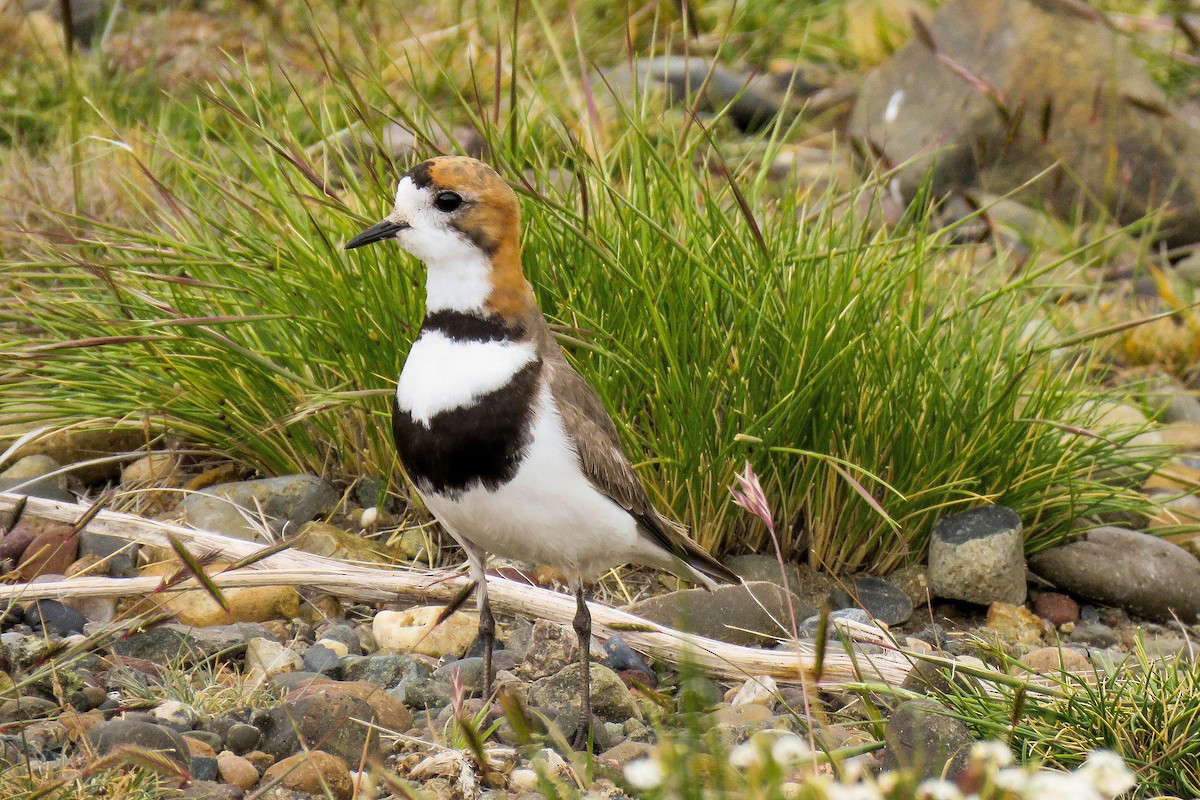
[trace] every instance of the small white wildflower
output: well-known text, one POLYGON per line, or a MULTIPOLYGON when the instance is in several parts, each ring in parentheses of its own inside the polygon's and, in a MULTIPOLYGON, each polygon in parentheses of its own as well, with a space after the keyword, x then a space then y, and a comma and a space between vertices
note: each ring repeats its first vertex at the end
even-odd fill
POLYGON ((807 760, 812 756, 812 752, 808 744, 795 734, 785 734, 777 739, 771 746, 771 754, 774 761, 782 765, 790 765, 803 760, 807 760))
POLYGON ((972 746, 970 753, 970 760, 985 767, 1001 768, 1013 764, 1013 757, 1010 749, 1003 742, 993 740, 989 741, 978 742, 972 746))
POLYGON ((927 779, 918 786, 916 796, 921 800, 962 800, 963 796, 957 786, 952 782, 941 779, 927 779))
POLYGON ((1136 783, 1135 777, 1121 756, 1114 752, 1105 750, 1097 750, 1089 754, 1085 762, 1075 773, 1087 781, 1101 796, 1109 800, 1133 787, 1136 783))
POLYGON ((730 765, 737 769, 748 769, 760 765, 763 761, 763 749, 753 740, 749 740, 735 747, 730 751, 728 759, 730 765))
POLYGON ((866 784, 857 784, 851 785, 833 784, 825 788, 826 800, 885 800, 884 795, 874 786, 866 784))
POLYGON ((631 762, 625 766, 624 773, 626 779, 630 785, 637 789, 646 790, 656 788, 662 784, 664 776, 663 768, 656 758, 642 758, 631 762))
POLYGON ((1067 797, 1073 800, 1103 800, 1100 796, 1085 778, 1081 778, 1077 774, 1047 770, 1037 772, 1030 776, 1022 794, 1024 800, 1062 800, 1067 797))
POLYGON ((1029 783, 1030 775, 1025 769, 1018 767, 1010 767, 999 770, 995 775, 994 782, 997 787, 1012 793, 1021 794, 1029 783))

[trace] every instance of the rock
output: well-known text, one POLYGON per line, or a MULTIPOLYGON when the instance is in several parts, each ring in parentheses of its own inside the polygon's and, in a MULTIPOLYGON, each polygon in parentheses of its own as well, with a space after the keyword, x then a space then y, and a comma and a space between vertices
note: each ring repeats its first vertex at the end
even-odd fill
POLYGON ((1090 671, 1093 667, 1086 657, 1077 651, 1069 648, 1049 647, 1043 647, 1032 651, 1020 659, 1021 668, 1014 669, 1014 674, 1030 673, 1045 674, 1058 674, 1063 672, 1076 675, 1090 671))
POLYGON ((443 708, 451 702, 452 692, 448 682, 430 678, 416 678, 395 688, 388 690, 390 694, 413 708, 434 710, 443 708))
POLYGON ((1063 590, 1107 605, 1116 606, 1154 621, 1166 622, 1176 615, 1187 624, 1196 624, 1200 610, 1200 561, 1180 547, 1153 536, 1120 528, 1103 527, 1089 530, 1086 537, 1035 555, 1030 560, 1030 567, 1036 574, 1063 590))
POLYGON ((1021 520, 1013 510, 992 504, 943 517, 936 522, 930 537, 928 561, 928 578, 930 589, 936 596, 986 605, 996 601, 1014 604, 1024 603, 1026 596, 1025 568, 1021 520))
POLYGON ((350 800, 353 794, 353 787, 347 763, 339 757, 318 750, 306 753, 300 753, 277 762, 264 772, 263 781, 268 784, 277 780, 282 787, 322 797, 331 797, 337 800, 350 800))
POLYGON ((604 644, 606 656, 601 663, 619 675, 628 684, 630 680, 635 680, 644 685, 652 688, 656 686, 658 681, 657 676, 641 656, 630 648, 621 636, 613 635, 604 644))
POLYGON ((100 756, 120 746, 135 746, 159 752, 176 762, 179 766, 186 769, 190 765, 191 757, 185 742, 180 734, 163 726, 148 722, 117 719, 104 722, 93 727, 86 732, 85 739, 92 752, 100 756))
POLYGON ((830 602, 836 609, 858 607, 867 611, 872 618, 888 625, 898 625, 904 623, 911 617, 914 607, 912 601, 904 591, 883 578, 872 576, 861 576, 854 579, 851 593, 840 588, 832 594, 830 602))
POLYGON ((392 564, 396 560, 393 555, 382 542, 353 534, 323 522, 316 521, 307 523, 301 528, 296 546, 300 550, 317 555, 352 562, 372 564, 392 564))
MULTIPOLYGON (((735 644, 757 646, 773 644, 780 636, 789 634, 786 628, 790 617, 786 593, 775 583, 755 582, 742 585, 725 585, 711 591, 704 589, 681 590, 645 599, 624 607, 626 611, 663 625, 679 627, 688 632, 735 644)), ((816 612, 793 595, 792 601, 797 620, 803 620, 816 612)))
POLYGON ((1041 643, 1045 625, 1041 618, 1022 606, 997 602, 988 607, 987 626, 997 637, 1002 648, 1011 655, 1023 655, 1033 646, 1041 643))
POLYGON ((346 647, 347 652, 342 655, 362 656, 362 651, 357 629, 352 625, 340 623, 329 626, 324 630, 318 642, 323 643, 330 641, 339 642, 346 647))
POLYGON ((332 649, 320 643, 315 643, 303 653, 302 669, 324 675, 335 675, 338 671, 341 657, 332 649))
POLYGON ((27 527, 23 522, 18 524, 0 539, 0 567, 7 571, 16 565, 21 556, 38 534, 31 528, 27 527))
POLYGON ((25 609, 25 622, 36 630, 42 630, 64 636, 73 633, 82 633, 87 620, 82 613, 55 600, 37 600, 25 609))
MULTIPOLYGON (((152 599, 165 611, 174 615, 181 625, 207 628, 241 622, 265 622, 281 618, 289 619, 298 615, 300 598, 295 589, 289 586, 260 586, 222 589, 222 593, 228 603, 229 611, 223 610, 213 597, 202 589, 190 589, 184 591, 153 595, 152 599)), ((173 575, 178 568, 178 563, 160 562, 141 569, 142 576, 173 575)), ((216 561, 206 566, 210 574, 218 572, 229 564, 224 561, 216 561)))
POLYGON ((211 658, 221 653, 228 655, 240 652, 245 649, 245 642, 239 637, 224 631, 202 631, 175 624, 164 624, 113 642, 111 648, 115 654, 129 658, 139 659, 159 664, 180 663, 186 666, 211 658))
MULTIPOLYGON (((82 462, 114 455, 126 455, 145 446, 145 431, 139 423, 136 427, 119 427, 111 423, 98 423, 95 427, 87 428, 73 427, 55 431, 26 443, 13 456, 19 458, 35 454, 47 455, 58 463, 71 466, 71 474, 86 485, 99 484, 119 479, 120 463, 114 460, 106 463, 82 465, 82 462)), ((3 431, 4 436, 16 436, 24 432, 9 428, 3 431)))
POLYGON ((44 698, 30 695, 31 696, 22 696, 0 703, 0 723, 6 723, 21 722, 56 715, 61 708, 59 704, 44 698))
POLYGON ((1078 621, 1080 612, 1078 604, 1068 596, 1057 592, 1043 592, 1033 601, 1033 609, 1036 614, 1057 627, 1066 624, 1078 621))
POLYGON ((243 722, 235 722, 228 729, 224 737, 226 747, 235 754, 242 755, 258 748, 262 740, 262 732, 254 726, 243 722))
MULTIPOLYGON (((569 734, 573 731, 579 719, 581 678, 579 664, 572 664, 556 674, 536 681, 529 689, 529 706, 547 715, 560 729, 569 734)), ((592 712, 602 720, 622 723, 631 718, 640 718, 641 714, 630 691, 615 673, 600 664, 592 663, 590 667, 590 677, 592 712)))
POLYGON ((192 780, 209 782, 217 780, 218 775, 218 763, 215 756, 203 755, 192 755, 190 761, 190 771, 192 780))
POLYGON ((373 620, 372 631, 380 650, 401 653, 413 652, 438 657, 448 654, 461 658, 475 639, 479 623, 475 617, 462 612, 455 612, 435 628, 434 623, 443 610, 442 606, 420 606, 401 611, 380 611, 373 620))
POLYGON ((347 656, 341 664, 342 676, 346 681, 365 681, 389 690, 419 678, 428 678, 432 673, 433 669, 429 664, 407 655, 383 654, 364 657, 347 656))
POLYGON ((194 708, 180 701, 168 699, 163 701, 150 712, 156 723, 181 733, 192 730, 199 721, 200 715, 194 708))
POLYGON ((222 781, 239 787, 245 790, 251 789, 259 780, 260 776, 252 763, 239 755, 229 754, 222 754, 217 757, 218 773, 222 781))
POLYGON ((42 455, 29 455, 18 460, 11 466, 0 473, 0 491, 9 492, 74 504, 76 498, 69 490, 66 474, 50 474, 60 469, 61 465, 50 456, 42 455))
POLYGON ((85 530, 79 533, 79 557, 95 556, 105 563, 108 575, 112 577, 133 577, 136 573, 136 565, 138 549, 138 544, 113 536, 95 533, 85 530))
POLYGON ((120 480, 122 484, 140 484, 163 483, 174 484, 179 464, 179 459, 177 455, 167 452, 152 452, 130 463, 122 469, 120 480))
POLYGON ((729 703, 733 707, 749 704, 761 705, 768 708, 773 708, 779 693, 778 687, 774 679, 769 676, 762 676, 748 679, 740 686, 729 703))
POLYGON ((912 769, 918 778, 944 777, 952 781, 964 772, 967 764, 969 751, 974 742, 964 722, 950 716, 948 710, 932 700, 920 698, 902 702, 898 705, 885 725, 885 738, 887 745, 884 755, 884 768, 890 770, 898 768, 912 769))
MULTIPOLYGON (((851 609, 840 609, 829 613, 826 619, 826 633, 832 639, 838 639, 844 635, 835 623, 839 618, 863 625, 873 625, 870 616, 863 609, 853 608, 851 609)), ((800 638, 815 639, 820 629, 821 617, 818 613, 801 621, 798 627, 797 633, 800 638)))
POLYGON ((1175 248, 1196 241, 1200 233, 1200 172, 1200 136, 1186 120, 1171 112, 1166 95, 1124 45, 1120 32, 1078 14, 1067 4, 1013 0, 955 0, 942 5, 929 22, 929 39, 918 36, 864 79, 849 124, 849 134, 896 169, 893 180, 905 199, 916 197, 932 167, 932 190, 939 196, 974 184, 1000 196, 1018 188, 1035 194, 1069 219, 1077 204, 1099 203, 1120 225, 1129 225, 1162 206, 1171 209, 1151 235, 1175 248), (941 59, 954 63, 974 77, 967 79, 941 59))
MULTIPOLYGON (((464 690, 472 695, 478 695, 483 691, 484 674, 484 659, 480 657, 465 657, 446 663, 434 670, 432 677, 436 680, 445 682, 449 684, 455 680, 459 681, 464 690)), ((496 671, 505 668, 496 663, 495 655, 506 651, 500 650, 495 652, 493 659, 493 666, 496 671)))
POLYGON ((215 732, 193 729, 183 734, 192 755, 215 755, 223 749, 223 741, 221 736, 215 732))
POLYGON ((525 655, 521 670, 522 674, 535 679, 554 674, 568 664, 577 662, 579 658, 579 647, 576 635, 570 627, 545 620, 536 620, 529 630, 528 643, 525 647, 525 655))
POLYGON ((1085 645, 1098 648, 1108 648, 1117 644, 1119 640, 1117 632, 1106 624, 1096 622, 1077 625, 1067 638, 1071 643, 1085 645))
POLYGON ((260 680, 272 677, 280 673, 297 671, 304 666, 300 656, 288 648, 274 641, 263 638, 253 638, 247 643, 245 663, 247 673, 253 673, 260 680))
POLYGON ((264 541, 256 527, 247 521, 242 512, 257 520, 260 514, 267 516, 267 524, 278 533, 295 533, 306 523, 326 513, 338 501, 339 494, 329 483, 313 475, 304 474, 222 484, 188 495, 181 504, 186 523, 196 528, 254 541, 264 541))
POLYGON ((77 558, 78 548, 78 535, 72 532, 71 525, 54 524, 35 537, 25 549, 18 562, 18 569, 22 580, 28 582, 43 574, 63 574, 69 565, 77 558))
MULTIPOLYGON (((837 587, 837 582, 832 576, 818 571, 806 564, 787 562, 786 566, 789 590, 808 605, 818 607, 825 603, 828 597, 837 587)), ((748 583, 763 581, 782 585, 783 574, 778 561, 774 556, 755 554, 732 556, 727 561, 727 566, 748 583)))
POLYGON ((357 763, 365 754, 368 759, 380 758, 381 753, 378 735, 370 730, 366 724, 376 716, 370 704, 364 700, 348 695, 323 692, 313 696, 285 702, 269 710, 262 724, 264 738, 260 749, 278 760, 294 754, 301 749, 301 740, 310 750, 317 749, 332 753, 357 763))
POLYGON ((594 79, 610 89, 617 98, 636 96, 647 87, 662 87, 667 104, 694 104, 702 112, 723 111, 738 129, 744 131, 759 131, 782 112, 792 119, 799 113, 805 97, 816 89, 805 84, 802 76, 796 75, 771 80, 768 76, 758 79, 750 72, 738 72, 705 58, 684 56, 660 56, 639 59, 631 63, 603 70, 594 79), (787 91, 790 82, 793 91, 787 91))
POLYGON ((676 704, 679 712, 704 711, 715 708, 721 704, 724 698, 722 690, 712 679, 702 675, 689 675, 680 679, 676 694, 676 704))
POLYGON ((353 697, 364 701, 372 708, 374 723, 392 732, 404 732, 412 726, 412 713, 405 704, 386 692, 382 688, 370 683, 353 681, 326 681, 314 683, 306 687, 296 690, 288 695, 288 700, 293 702, 305 698, 322 696, 345 697, 353 697))

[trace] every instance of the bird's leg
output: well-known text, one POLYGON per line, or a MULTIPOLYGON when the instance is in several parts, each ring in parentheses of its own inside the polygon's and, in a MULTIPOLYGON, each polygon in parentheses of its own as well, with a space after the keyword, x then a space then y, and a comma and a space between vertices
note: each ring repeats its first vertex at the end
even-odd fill
POLYGON ((477 583, 477 598, 479 617, 478 633, 483 643, 484 668, 483 673, 483 697, 486 702, 491 695, 494 681, 493 666, 493 655, 495 639, 495 620, 491 610, 486 579, 485 560, 486 556, 470 553, 468 557, 471 577, 477 583))
POLYGON ((583 585, 581 581, 576 584, 575 591, 577 603, 577 612, 574 618, 573 626, 578 638, 580 656, 581 690, 581 704, 579 721, 571 746, 578 750, 586 748, 588 744, 591 718, 590 666, 591 616, 585 598, 583 585))
POLYGON ((482 638, 484 651, 483 690, 483 695, 485 702, 491 697, 494 682, 493 661, 493 654, 495 639, 495 620, 490 607, 490 603, 485 582, 480 582, 479 587, 479 634, 482 638))

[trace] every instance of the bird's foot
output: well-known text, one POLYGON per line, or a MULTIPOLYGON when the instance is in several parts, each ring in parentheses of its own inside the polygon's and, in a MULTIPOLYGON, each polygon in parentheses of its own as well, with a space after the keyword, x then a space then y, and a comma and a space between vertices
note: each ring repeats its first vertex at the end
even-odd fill
POLYGON ((591 733, 590 720, 581 718, 579 721, 571 741, 571 746, 574 750, 581 751, 589 749, 590 733, 591 733))

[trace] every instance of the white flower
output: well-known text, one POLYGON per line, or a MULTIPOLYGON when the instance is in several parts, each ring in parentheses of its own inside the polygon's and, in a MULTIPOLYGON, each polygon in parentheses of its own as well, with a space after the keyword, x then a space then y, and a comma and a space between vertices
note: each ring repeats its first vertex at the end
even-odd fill
POLYGON ((771 755, 775 762, 782 765, 789 765, 800 761, 809 759, 812 755, 811 749, 800 737, 793 734, 785 734, 777 739, 771 746, 771 755))
POLYGON ((653 758, 643 758, 631 762, 625 766, 624 775, 629 784, 635 788, 645 790, 656 788, 662 784, 664 776, 662 767, 658 760, 653 758))
POLYGON ((884 800, 884 796, 876 787, 865 784, 846 785, 834 784, 826 787, 826 800, 884 800))
POLYGON ((998 771, 994 779, 995 785, 999 788, 1011 792, 1019 794, 1023 792, 1029 782, 1030 776, 1028 772, 1024 769, 1019 767, 1008 767, 998 771))
POLYGON ((971 760, 984 766, 997 768, 1006 767, 1013 763, 1013 757, 1011 751, 1004 743, 994 740, 990 741, 978 742, 972 746, 970 753, 971 760))
POLYGON ((1075 774, 1055 771, 1040 771, 1030 776, 1022 795, 1027 800, 1103 800, 1087 780, 1075 774))
POLYGON ((940 779, 927 779, 918 786, 916 796, 922 800, 962 800, 962 795, 957 786, 952 782, 940 779))
POLYGON ((747 769, 760 765, 763 761, 763 748, 755 741, 751 739, 735 747, 730 751, 728 759, 730 765, 737 769, 747 769))
POLYGON ((1084 764, 1076 771, 1076 775, 1087 781, 1101 796, 1109 800, 1133 787, 1136 783, 1135 776, 1129 769, 1121 756, 1111 751, 1099 750, 1089 754, 1084 764))

